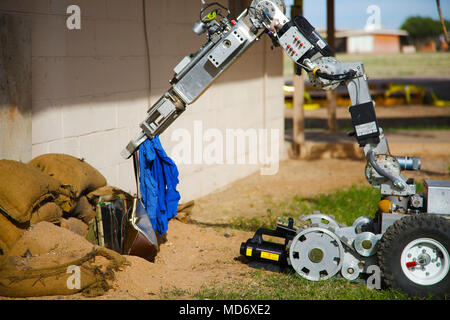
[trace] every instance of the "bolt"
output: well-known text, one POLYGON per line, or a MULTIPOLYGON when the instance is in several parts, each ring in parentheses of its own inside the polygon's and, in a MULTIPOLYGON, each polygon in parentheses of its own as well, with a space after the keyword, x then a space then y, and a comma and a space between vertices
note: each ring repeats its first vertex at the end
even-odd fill
POLYGON ((422 253, 424 253, 425 255, 426 251, 425 248, 424 250, 423 248, 422 253))
POLYGON ((413 255, 409 254, 407 256, 408 258, 412 258, 410 257, 413 255))
POLYGON ((354 273, 354 269, 352 268, 348 268, 347 271, 349 274, 353 274, 354 273))
POLYGON ((436 266, 439 267, 440 267, 440 263, 437 263, 436 266))
POLYGON ((429 272, 426 272, 426 276, 429 276, 429 272))

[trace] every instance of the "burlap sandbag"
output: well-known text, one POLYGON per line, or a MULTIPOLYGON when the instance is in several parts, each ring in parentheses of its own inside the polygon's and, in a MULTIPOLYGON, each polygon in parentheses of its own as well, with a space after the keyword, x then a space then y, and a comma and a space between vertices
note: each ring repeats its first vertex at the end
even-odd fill
POLYGON ((6 160, 0 160, 0 210, 2 210, 13 219, 19 223, 25 223, 29 222, 32 213, 42 205, 52 200, 65 211, 70 211, 74 204, 72 199, 73 195, 69 189, 61 185, 59 181, 33 167, 18 161, 6 160))
POLYGON ((82 237, 68 230, 59 227, 47 222, 40 222, 29 229, 15 245, 8 256, 0 261, 0 296, 17 297, 45 296, 54 295, 70 295, 81 291, 85 296, 97 296, 102 294, 111 287, 110 283, 114 278, 114 272, 126 263, 126 258, 113 251, 102 247, 94 246, 82 237), (80 287, 76 287, 77 266, 79 271, 80 287))
POLYGON ((86 196, 90 203, 95 206, 102 201, 113 201, 118 198, 125 200, 128 206, 132 206, 131 205, 133 201, 133 197, 128 193, 118 188, 111 186, 105 186, 95 190, 91 192, 86 196))
POLYGON ((21 228, 14 223, 12 219, 8 219, 4 214, 0 212, 0 256, 7 255, 15 244, 20 238, 26 230, 25 228, 21 228))
POLYGON ((30 220, 30 224, 36 224, 42 221, 45 221, 55 223, 59 223, 63 215, 63 212, 61 208, 53 202, 48 202, 38 209, 37 211, 33 212, 30 220))
POLYGON ((69 230, 81 236, 85 237, 88 232, 89 226, 81 220, 73 217, 71 217, 67 219, 62 218, 60 221, 60 225, 61 227, 69 230))
POLYGON ((98 188, 106 185, 106 180, 101 173, 85 161, 69 155, 63 154, 45 154, 35 158, 29 162, 29 165, 33 166, 44 172, 63 183, 65 185, 70 185, 73 189, 76 198, 77 198, 98 188))
POLYGON ((71 216, 75 217, 82 220, 84 222, 88 224, 90 222, 95 218, 96 213, 93 207, 93 206, 88 200, 86 196, 81 196, 78 200, 75 207, 74 208, 71 213, 71 216))

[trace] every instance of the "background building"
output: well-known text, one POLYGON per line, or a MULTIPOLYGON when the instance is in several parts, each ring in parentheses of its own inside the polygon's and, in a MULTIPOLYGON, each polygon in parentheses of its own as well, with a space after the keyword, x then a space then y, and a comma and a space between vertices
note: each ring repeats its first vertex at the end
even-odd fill
MULTIPOLYGON (((404 30, 388 29, 367 30, 361 29, 359 30, 339 30, 335 32, 336 42, 336 51, 342 53, 401 53, 404 48, 405 47, 411 48, 407 44, 408 33, 404 30)), ((326 37, 326 30, 319 32, 326 37)))

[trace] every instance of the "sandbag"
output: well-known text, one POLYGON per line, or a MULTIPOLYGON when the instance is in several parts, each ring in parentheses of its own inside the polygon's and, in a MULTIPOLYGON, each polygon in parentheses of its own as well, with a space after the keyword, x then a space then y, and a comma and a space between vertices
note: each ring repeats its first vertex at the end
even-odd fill
POLYGON ((0 256, 7 255, 12 248, 15 244, 20 238, 26 230, 25 228, 21 228, 15 224, 12 220, 7 218, 5 215, 0 212, 0 256))
POLYGON ((7 257, 1 260, 0 271, 0 296, 17 297, 45 296, 54 295, 70 295, 81 291, 85 296, 98 296, 111 288, 110 281, 114 280, 114 272, 126 264, 126 258, 104 247, 94 246, 82 237, 68 230, 59 227, 47 222, 40 222, 29 229, 21 238, 12 249, 7 257), (77 288, 75 279, 77 267, 79 271, 79 288, 77 288))
POLYGON ((29 165, 33 166, 45 173, 60 181, 63 185, 70 185, 73 189, 76 198, 77 198, 96 189, 106 185, 106 180, 100 172, 83 160, 66 154, 45 154, 32 159, 29 163, 29 165))
POLYGON ((67 219, 62 218, 60 221, 60 225, 61 227, 69 230, 81 236, 85 237, 88 232, 89 226, 81 220, 71 217, 67 219))
POLYGON ((78 199, 78 200, 74 208, 70 214, 70 215, 79 219, 88 224, 95 218, 96 213, 94 209, 92 204, 89 202, 87 196, 83 196, 78 199))
POLYGON ((69 189, 65 187, 57 180, 35 168, 21 162, 9 160, 0 160, 0 209, 13 219, 19 223, 27 223, 31 218, 31 214, 42 205, 52 200, 65 211, 70 211, 73 206, 73 194, 69 189))
POLYGON ((36 224, 42 221, 45 221, 53 223, 59 223, 63 215, 63 212, 61 208, 53 202, 48 202, 34 212, 33 212, 30 220, 30 224, 36 224))
POLYGON ((93 191, 87 194, 87 198, 92 205, 97 206, 99 202, 106 201, 113 201, 118 198, 126 201, 127 208, 131 207, 133 202, 133 197, 128 193, 118 188, 111 186, 104 186, 93 191))

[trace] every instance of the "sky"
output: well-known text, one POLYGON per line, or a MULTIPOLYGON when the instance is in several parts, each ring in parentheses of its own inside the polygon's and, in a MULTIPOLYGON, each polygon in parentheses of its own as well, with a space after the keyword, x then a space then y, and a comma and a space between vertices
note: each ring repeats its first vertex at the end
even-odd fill
MULTIPOLYGON (((417 16, 430 17, 434 19, 439 20, 438 12, 435 0, 335 0, 335 25, 337 30, 348 29, 363 29, 370 15, 366 12, 369 6, 374 5, 378 6, 380 10, 381 26, 386 29, 399 29, 402 23, 410 16, 417 16)), ((326 0, 303 0, 304 6, 304 10, 303 14, 316 29, 326 29, 326 0)), ((440 0, 442 13, 445 20, 450 20, 450 0, 440 0)), ((290 6, 294 0, 285 0, 288 14, 290 11, 290 6)))

